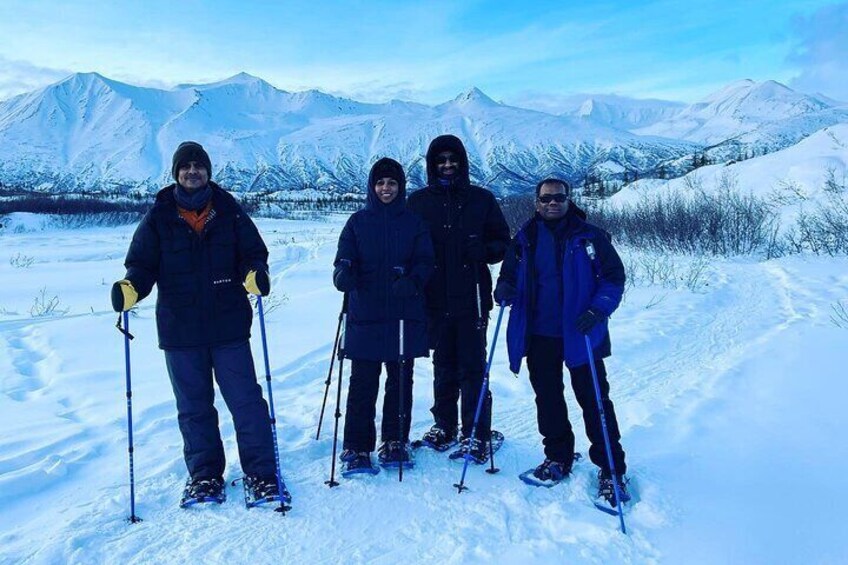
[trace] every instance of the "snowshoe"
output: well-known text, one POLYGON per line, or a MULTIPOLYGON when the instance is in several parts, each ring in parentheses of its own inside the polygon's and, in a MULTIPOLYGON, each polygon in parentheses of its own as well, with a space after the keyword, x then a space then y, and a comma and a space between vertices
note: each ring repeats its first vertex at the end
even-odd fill
MULTIPOLYGON (((359 474, 366 474, 375 475, 379 473, 379 467, 374 467, 372 463, 370 453, 368 452, 353 452, 353 455, 348 454, 347 460, 342 459, 342 464, 341 475, 346 478, 359 474)), ((345 450, 342 455, 345 456, 349 450, 345 450)))
POLYGON ((243 481, 245 504, 247 508, 252 508, 258 506, 276 502, 282 502, 279 507, 288 510, 287 505, 291 503, 292 499, 281 476, 280 481, 279 487, 276 476, 260 477, 246 476, 243 481), (282 488, 282 496, 280 496, 280 485, 282 488))
POLYGON ((396 441, 389 441, 383 443, 378 451, 378 459, 380 466, 386 469, 396 469, 403 464, 403 469, 410 469, 414 467, 414 462, 411 457, 407 446, 404 442, 396 441))
POLYGON ((458 443, 455 433, 451 434, 447 431, 437 426, 432 426, 430 430, 424 434, 420 440, 416 440, 412 444, 413 449, 424 447, 432 449, 438 452, 442 452, 446 451, 458 443))
MULTIPOLYGON (((616 500, 615 488, 612 477, 603 471, 599 471, 598 476, 598 489, 597 496, 594 502, 595 506, 600 510, 613 515, 618 515, 616 500)), ((623 476, 618 476, 618 491, 621 498, 622 505, 628 503, 632 498, 628 491, 627 487, 629 480, 623 476)))
POLYGON ((200 503, 213 502, 219 504, 223 503, 226 499, 225 484, 222 478, 200 479, 193 480, 189 478, 186 483, 180 503, 180 508, 185 508, 200 503))
MULTIPOLYGON (((540 486, 550 488, 557 485, 561 482, 569 477, 571 473, 571 465, 561 462, 553 461, 546 458, 543 463, 538 466, 534 469, 530 469, 520 474, 519 478, 525 483, 532 486, 540 486)), ((582 456, 578 453, 574 454, 573 462, 578 461, 582 456)))
MULTIPOLYGON (((452 460, 464 460, 466 453, 470 456, 470 462, 481 465, 487 463, 489 459, 490 449, 490 444, 475 438, 463 438, 458 449, 452 452, 448 457, 452 460)), ((503 433, 493 430, 491 432, 491 452, 498 452, 504 441, 503 433)))

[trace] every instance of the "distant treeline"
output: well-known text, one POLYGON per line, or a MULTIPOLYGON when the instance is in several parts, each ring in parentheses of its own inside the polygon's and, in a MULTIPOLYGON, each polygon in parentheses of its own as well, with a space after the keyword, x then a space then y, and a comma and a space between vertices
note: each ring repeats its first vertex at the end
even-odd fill
MULTIPOLYGON (((780 207, 775 205, 774 197, 761 197, 742 191, 730 177, 721 182, 717 191, 705 191, 699 182, 692 181, 686 193, 657 194, 628 205, 612 207, 594 194, 576 194, 577 202, 588 214, 588 220, 609 231, 616 241, 646 250, 701 255, 731 256, 738 255, 760 255, 768 258, 803 252, 831 255, 848 254, 848 179, 829 169, 824 188, 826 200, 802 210, 791 225, 780 225, 780 207)), ((12 198, 0 191, 0 216, 14 212, 28 212, 58 216, 58 225, 69 228, 91 226, 119 225, 137 222, 152 204, 152 195, 146 200, 110 199, 79 195, 53 195, 33 194, 12 198)), ((278 199, 274 193, 235 194, 246 211, 255 217, 320 220, 332 213, 349 213, 362 207, 365 201, 361 195, 326 196, 313 200, 278 199)), ((532 191, 525 194, 507 196, 500 199, 502 208, 513 233, 534 214, 535 195, 532 191)))

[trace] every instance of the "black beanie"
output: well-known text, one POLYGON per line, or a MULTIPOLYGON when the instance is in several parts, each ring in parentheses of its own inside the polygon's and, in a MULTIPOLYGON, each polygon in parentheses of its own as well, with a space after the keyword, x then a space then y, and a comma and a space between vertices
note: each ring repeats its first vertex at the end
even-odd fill
POLYGON ((207 153, 199 143, 192 141, 185 141, 180 144, 173 155, 172 164, 172 175, 175 180, 178 180, 178 174, 180 166, 192 161, 194 161, 205 166, 209 178, 211 179, 212 175, 211 162, 207 153))

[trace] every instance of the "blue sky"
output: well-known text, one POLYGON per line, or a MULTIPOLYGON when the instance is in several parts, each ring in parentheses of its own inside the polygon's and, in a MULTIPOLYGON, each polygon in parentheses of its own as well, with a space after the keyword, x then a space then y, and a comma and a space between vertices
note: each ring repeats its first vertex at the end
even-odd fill
POLYGON ((57 81, 71 72, 93 71, 133 84, 167 87, 183 82, 215 81, 245 70, 289 91, 314 88, 371 102, 399 98, 429 103, 442 102, 475 85, 497 100, 528 105, 555 105, 559 99, 575 93, 612 94, 693 102, 732 81, 744 78, 773 79, 808 92, 818 91, 843 101, 848 98, 848 3, 790 0, 715 2, 630 1, 446 2, 357 1, 337 2, 150 0, 143 2, 106 1, 3 0, 0 4, 0 99, 57 81))

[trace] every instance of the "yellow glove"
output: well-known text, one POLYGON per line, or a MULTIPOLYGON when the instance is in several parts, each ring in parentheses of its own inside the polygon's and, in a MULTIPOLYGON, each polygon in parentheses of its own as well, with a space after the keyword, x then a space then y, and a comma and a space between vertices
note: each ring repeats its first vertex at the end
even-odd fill
POLYGON ((244 282, 245 289, 251 294, 259 296, 267 296, 270 291, 270 280, 267 272, 252 270, 248 272, 248 273, 244 282))
POLYGON ((133 307, 138 301, 138 294, 130 281, 126 279, 114 282, 111 293, 111 298, 113 309, 117 312, 127 311, 133 307))

